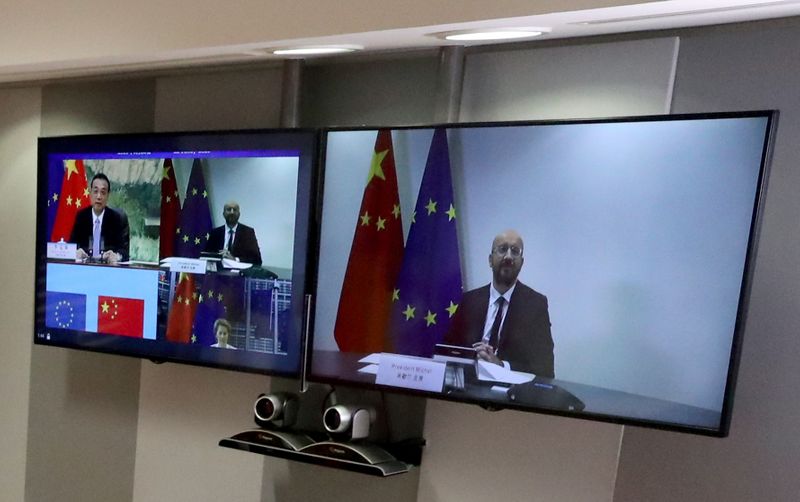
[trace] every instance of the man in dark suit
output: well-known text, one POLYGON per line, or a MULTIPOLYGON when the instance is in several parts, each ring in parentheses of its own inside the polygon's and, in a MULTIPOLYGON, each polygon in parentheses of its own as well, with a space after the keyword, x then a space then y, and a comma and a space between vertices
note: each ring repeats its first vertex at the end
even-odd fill
POLYGON ((100 258, 111 264, 129 260, 130 237, 129 226, 127 216, 121 209, 114 209, 107 206, 108 199, 111 189, 111 185, 107 176, 102 173, 98 173, 93 176, 90 186, 90 194, 91 206, 83 209, 77 213, 71 235, 70 242, 76 243, 78 247, 77 255, 78 259, 85 259, 91 256, 96 259, 100 258))
POLYGON ((517 280, 518 275, 524 262, 522 237, 512 229, 496 236, 488 259, 494 277, 491 284, 464 293, 450 329, 445 338, 447 344, 475 347, 479 358, 500 365, 509 364, 511 369, 535 374, 539 376, 554 378, 553 342, 550 329, 550 322, 546 297, 517 280))
POLYGON ((239 203, 232 201, 224 205, 223 214, 226 224, 215 228, 211 231, 206 247, 206 251, 222 252, 223 257, 260 266, 262 262, 258 243, 254 229, 239 222, 240 212, 239 203))

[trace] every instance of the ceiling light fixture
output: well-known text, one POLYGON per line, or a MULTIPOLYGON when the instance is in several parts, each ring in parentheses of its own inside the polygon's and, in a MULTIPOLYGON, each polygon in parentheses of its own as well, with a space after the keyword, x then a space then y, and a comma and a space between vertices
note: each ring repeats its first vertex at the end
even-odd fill
POLYGON ((314 46, 292 47, 277 49, 272 51, 273 55, 288 56, 298 56, 323 55, 345 53, 363 50, 363 46, 349 45, 327 45, 325 46, 314 46))
POLYGON ((499 28, 495 29, 467 30, 454 31, 434 34, 434 36, 451 41, 497 41, 530 38, 542 35, 546 32, 551 31, 547 28, 499 28))

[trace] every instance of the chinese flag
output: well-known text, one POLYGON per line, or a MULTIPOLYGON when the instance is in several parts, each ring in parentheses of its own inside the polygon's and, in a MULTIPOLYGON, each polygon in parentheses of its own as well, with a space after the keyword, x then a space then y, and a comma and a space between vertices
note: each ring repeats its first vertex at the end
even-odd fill
POLYGON ((167 341, 179 343, 190 343, 192 334, 192 327, 198 302, 198 296, 195 289, 195 280, 193 275, 185 273, 181 273, 172 303, 168 318, 166 336, 167 341))
POLYGON ((90 200, 86 174, 83 160, 65 160, 64 164, 65 170, 60 193, 58 197, 58 206, 50 240, 54 242, 64 239, 66 241, 70 239, 76 214, 81 209, 89 206, 90 200))
POLYGON ((377 137, 362 200, 341 293, 334 333, 340 351, 367 353, 384 351, 386 331, 391 310, 393 290, 403 258, 403 234, 394 158, 390 130, 380 130, 377 137))
POLYGON ((98 301, 97 326, 98 332, 133 337, 142 338, 143 332, 144 300, 107 296, 99 296, 98 301))
POLYGON ((160 237, 159 240, 159 256, 161 259, 175 255, 175 245, 176 233, 180 216, 180 205, 176 180, 172 159, 165 159, 163 169, 163 173, 161 181, 160 237))

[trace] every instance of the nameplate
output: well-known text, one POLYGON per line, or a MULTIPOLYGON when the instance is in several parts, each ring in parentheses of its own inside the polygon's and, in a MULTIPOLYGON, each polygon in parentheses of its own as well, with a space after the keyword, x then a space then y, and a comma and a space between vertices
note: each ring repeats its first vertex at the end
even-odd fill
POLYGON ((52 259, 75 260, 77 251, 77 244, 61 241, 57 242, 47 242, 47 258, 52 259))
POLYGON ((196 259, 173 257, 168 261, 170 271, 173 272, 199 274, 206 274, 206 261, 201 259, 196 259))
POLYGON ((443 387, 446 364, 428 359, 383 353, 380 357, 376 379, 377 384, 435 392, 441 392, 443 387))

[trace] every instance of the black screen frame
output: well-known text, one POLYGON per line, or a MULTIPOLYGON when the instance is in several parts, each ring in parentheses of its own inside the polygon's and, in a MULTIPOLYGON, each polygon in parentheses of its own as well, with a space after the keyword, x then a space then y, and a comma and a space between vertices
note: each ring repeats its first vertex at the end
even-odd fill
MULTIPOLYGON (((443 128, 456 129, 491 127, 541 126, 584 124, 600 124, 692 120, 762 117, 767 120, 754 202, 751 215, 751 222, 733 334, 723 401, 718 428, 709 428, 666 421, 579 411, 568 411, 539 406, 519 405, 509 402, 500 404, 467 395, 455 395, 356 381, 345 377, 314 374, 315 307, 311 309, 305 360, 304 377, 307 381, 332 385, 340 385, 478 405, 492 409, 503 408, 624 425, 628 425, 714 437, 726 437, 729 433, 736 385, 758 246, 779 114, 778 110, 749 110, 745 111, 613 117, 585 119, 424 124, 409 126, 392 126, 330 127, 322 130, 320 149, 321 161, 317 218, 322 221, 323 193, 326 165, 327 140, 329 133, 353 131, 377 131, 385 128, 394 131, 443 128)), ((311 289, 317 294, 317 283, 311 289)), ((321 224, 317 228, 321 233, 321 224)), ((321 240, 318 233, 317 242, 321 240)))
POLYGON ((304 314, 305 299, 316 273, 313 259, 316 255, 314 211, 318 204, 316 200, 317 168, 319 161, 319 130, 308 128, 261 129, 122 134, 98 134, 38 138, 37 207, 34 333, 33 340, 35 344, 148 359, 158 363, 170 362, 291 378, 301 378, 305 343, 304 314), (298 165, 292 267, 291 324, 293 333, 289 343, 290 361, 280 361, 281 356, 245 351, 226 351, 162 341, 131 339, 127 337, 45 327, 47 247, 47 207, 42 203, 48 196, 48 160, 51 155, 73 155, 127 152, 149 152, 197 152, 200 158, 207 151, 238 151, 271 150, 298 152, 298 165))

